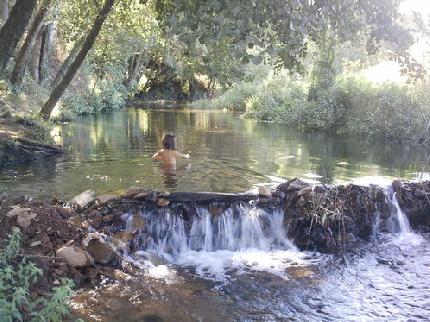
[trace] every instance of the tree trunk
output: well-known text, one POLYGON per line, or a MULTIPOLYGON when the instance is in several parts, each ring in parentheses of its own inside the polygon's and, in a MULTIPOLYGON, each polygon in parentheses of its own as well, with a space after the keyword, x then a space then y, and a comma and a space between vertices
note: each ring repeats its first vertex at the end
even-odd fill
POLYGON ((75 75, 79 68, 82 64, 87 54, 92 47, 99 32, 113 5, 116 0, 106 0, 104 5, 97 17, 79 52, 62 79, 56 87, 52 91, 50 96, 48 100, 41 109, 40 114, 44 119, 49 119, 50 115, 56 104, 75 75))
POLYGON ((36 82, 40 82, 39 71, 40 58, 42 39, 42 35, 40 30, 37 36, 36 40, 31 52, 31 64, 30 73, 32 77, 36 82))
POLYGON ((32 48, 38 35, 43 22, 45 16, 48 10, 51 0, 46 0, 42 5, 42 6, 37 13, 27 34, 24 42, 17 54, 16 61, 12 74, 11 79, 11 83, 16 86, 20 86, 22 82, 28 61, 30 51, 32 48))
POLYGON ((65 59, 61 65, 56 75, 54 80, 51 85, 51 89, 57 87, 59 83, 63 78, 71 63, 76 57, 82 45, 84 38, 82 38, 75 43, 74 46, 65 59))
POLYGON ((52 52, 54 41, 56 31, 54 23, 51 23, 44 26, 43 40, 42 42, 43 46, 41 48, 40 71, 40 80, 45 81, 49 76, 49 70, 52 56, 52 52))
POLYGON ((27 25, 36 6, 37 0, 17 0, 15 5, 14 5, 6 22, 3 26, 0 31, 0 75, 3 74, 9 60, 12 56, 15 49, 20 39, 25 31, 27 25))
POLYGON ((142 67, 143 63, 143 62, 142 58, 140 54, 136 54, 129 58, 129 62, 128 69, 127 77, 124 82, 127 87, 131 86, 134 82, 138 81, 140 75, 140 71, 142 67))
POLYGON ((9 14, 9 9, 8 0, 1 0, 2 18, 2 24, 3 24, 7 21, 9 14))

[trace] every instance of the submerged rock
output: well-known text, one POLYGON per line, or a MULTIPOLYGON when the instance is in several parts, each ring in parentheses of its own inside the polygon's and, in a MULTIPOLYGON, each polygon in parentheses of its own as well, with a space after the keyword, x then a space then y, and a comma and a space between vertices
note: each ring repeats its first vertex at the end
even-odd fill
POLYGON ((56 256, 62 258, 69 265, 73 267, 86 267, 94 264, 94 260, 92 256, 81 248, 76 246, 63 246, 56 251, 56 256))
POLYGON ((73 207, 79 208, 80 209, 84 209, 88 207, 95 200, 94 191, 92 190, 87 190, 76 196, 68 202, 73 207))

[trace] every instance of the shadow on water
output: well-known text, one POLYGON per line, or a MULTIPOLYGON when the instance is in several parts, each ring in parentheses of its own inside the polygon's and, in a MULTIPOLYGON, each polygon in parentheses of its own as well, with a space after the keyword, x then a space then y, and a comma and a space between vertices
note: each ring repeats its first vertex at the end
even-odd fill
MULTIPOLYGON (((283 180, 297 176, 308 180, 329 183, 349 182, 362 176, 380 176, 390 178, 427 178, 429 171, 429 157, 427 152, 387 141, 367 141, 361 138, 357 138, 298 132, 279 125, 256 122, 218 111, 180 109, 150 110, 128 108, 114 113, 85 118, 56 128, 62 134, 56 139, 70 152, 60 159, 49 159, 24 166, 16 166, 0 172, 0 192, 27 194, 44 197, 55 195, 69 197, 90 188, 95 189, 97 193, 114 192, 132 186, 140 185, 161 190, 240 192, 246 191, 258 183, 283 180), (158 164, 152 161, 151 156, 160 147, 162 134, 168 131, 176 132, 178 149, 191 155, 191 170, 177 170, 175 174, 160 171, 158 164)), ((185 166, 179 162, 178 167, 185 166)))

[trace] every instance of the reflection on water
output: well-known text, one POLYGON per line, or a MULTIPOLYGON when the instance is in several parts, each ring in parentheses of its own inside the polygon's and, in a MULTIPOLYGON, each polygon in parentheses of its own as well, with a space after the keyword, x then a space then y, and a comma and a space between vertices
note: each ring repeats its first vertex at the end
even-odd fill
POLYGON ((59 159, 47 160, 5 170, 0 175, 0 191, 46 196, 54 194, 61 197, 68 197, 92 187, 99 193, 117 191, 133 185, 139 185, 163 190, 241 192, 249 189, 257 183, 278 181, 298 176, 311 181, 328 182, 349 182, 355 178, 366 176, 381 176, 387 178, 428 178, 429 158, 425 152, 389 142, 367 142, 363 139, 336 137, 319 134, 302 133, 276 125, 244 120, 227 113, 216 111, 166 110, 146 110, 131 108, 110 114, 87 118, 56 128, 56 141, 63 144, 70 153, 59 159), (150 158, 160 148, 162 134, 167 131, 176 132, 178 151, 191 154, 191 160, 179 163, 177 171, 166 171, 150 158))

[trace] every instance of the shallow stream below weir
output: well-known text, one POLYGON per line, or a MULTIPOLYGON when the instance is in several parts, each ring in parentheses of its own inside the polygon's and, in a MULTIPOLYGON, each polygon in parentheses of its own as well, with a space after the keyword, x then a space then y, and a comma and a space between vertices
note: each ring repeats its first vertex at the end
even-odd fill
MULTIPOLYGON (((342 254, 325 254, 297 249, 293 243, 288 240, 284 222, 284 212, 275 208, 262 210, 251 203, 234 204, 215 215, 203 207, 196 209, 196 214, 190 219, 185 220, 168 208, 142 208, 138 216, 144 218, 146 224, 140 229, 135 250, 124 255, 122 259, 138 269, 137 275, 112 284, 108 279, 95 290, 83 291, 71 301, 75 316, 92 321, 427 321, 430 315, 430 235, 413 233, 406 217, 399 207, 395 193, 386 189, 386 197, 391 209, 390 217, 382 220, 376 212, 374 219, 374 237, 368 242, 362 243, 342 254)), ((132 227, 136 214, 124 214, 125 227, 132 227)))

